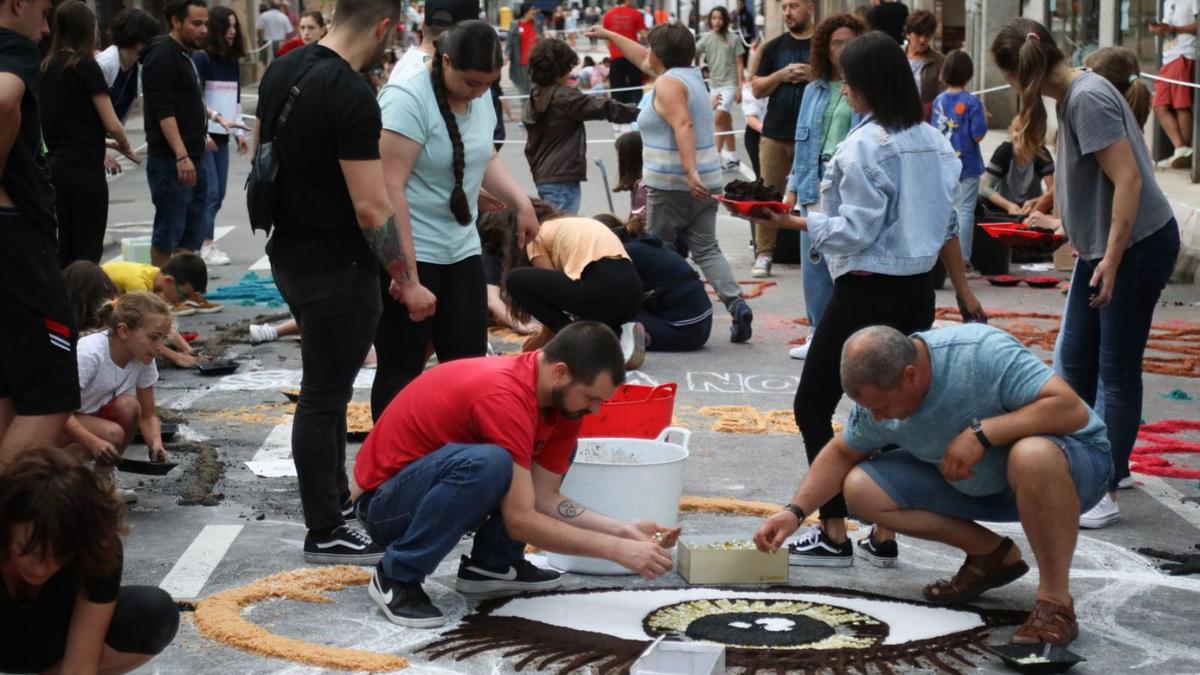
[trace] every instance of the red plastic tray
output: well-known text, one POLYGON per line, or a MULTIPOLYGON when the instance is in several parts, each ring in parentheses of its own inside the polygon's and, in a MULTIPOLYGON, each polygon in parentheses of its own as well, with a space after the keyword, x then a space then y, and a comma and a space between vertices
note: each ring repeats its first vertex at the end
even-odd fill
POLYGON ((1014 287, 1021 283, 1021 279, 1017 277, 1009 275, 995 275, 986 277, 988 282, 994 286, 1005 287, 1014 287))
POLYGON ((979 225, 992 237, 998 239, 1000 243, 1011 248, 1040 248, 1051 249, 1056 248, 1065 240, 1061 234, 1043 232, 1032 230, 1027 226, 1019 223, 995 223, 979 225))
POLYGON ((1022 280, 1028 285, 1035 288, 1055 288, 1063 281, 1059 277, 1053 276, 1034 276, 1032 277, 1026 277, 1022 280))
POLYGON ((778 213, 785 214, 791 211, 792 207, 783 202, 767 201, 740 201, 730 200, 720 195, 717 200, 722 203, 729 212, 738 217, 749 218, 761 217, 764 211, 772 211, 778 213))

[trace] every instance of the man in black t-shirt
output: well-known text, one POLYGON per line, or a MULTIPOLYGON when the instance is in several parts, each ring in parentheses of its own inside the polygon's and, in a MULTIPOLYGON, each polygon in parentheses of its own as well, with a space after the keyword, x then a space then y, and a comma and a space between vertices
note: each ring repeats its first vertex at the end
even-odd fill
MULTIPOLYGON (((812 4, 806 0, 783 0, 781 6, 787 31, 763 46, 758 67, 751 80, 752 92, 756 98, 771 97, 764 117, 759 150, 761 174, 765 184, 784 192, 794 156, 795 128, 805 86, 809 79, 809 60, 812 32, 812 4)), ((777 229, 760 222, 755 225, 755 261, 751 276, 757 278, 768 277, 775 256, 777 229)), ((798 241, 792 238, 793 246, 798 253, 798 241)))
POLYGON ((378 268, 381 262, 392 278, 391 296, 405 304, 415 321, 432 314, 435 298, 416 281, 416 264, 410 235, 400 233, 385 186, 379 150, 382 122, 374 92, 357 73, 379 60, 393 40, 401 6, 396 0, 356 0, 337 3, 334 28, 316 44, 296 49, 272 63, 260 83, 256 148, 269 140, 278 159, 274 229, 266 247, 275 281, 297 321, 302 341, 302 386, 293 424, 292 447, 308 534, 303 545, 307 563, 376 564, 384 553, 365 534, 344 524, 352 514, 346 464, 346 411, 353 392, 353 382, 375 336, 381 308, 378 268), (300 89, 283 129, 276 129, 279 113, 296 85, 300 89))
POLYGON ((141 54, 145 125, 148 148, 146 173, 155 210, 151 244, 152 264, 161 267, 175 252, 199 250, 203 241, 207 211, 207 187, 204 171, 196 171, 205 150, 208 116, 197 74, 190 56, 192 50, 202 47, 207 33, 207 8, 205 0, 171 0, 164 9, 170 32, 149 40, 141 54))
POLYGON ((4 328, 0 332, 0 472, 22 451, 33 447, 54 445, 68 416, 80 406, 75 350, 76 333, 72 313, 58 265, 54 191, 46 168, 38 106, 40 53, 36 44, 44 35, 51 0, 20 1, 0 0, 0 312, 4 328))
POLYGON ((909 14, 909 8, 898 0, 874 0, 866 15, 866 19, 870 30, 877 30, 883 32, 893 38, 899 44, 903 44, 903 36, 905 24, 909 14))

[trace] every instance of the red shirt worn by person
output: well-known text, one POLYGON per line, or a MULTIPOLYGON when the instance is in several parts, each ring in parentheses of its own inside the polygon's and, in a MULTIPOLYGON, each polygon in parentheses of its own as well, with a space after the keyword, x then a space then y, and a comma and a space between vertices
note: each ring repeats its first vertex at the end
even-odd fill
POLYGON ((536 25, 534 20, 531 19, 526 21, 520 21, 518 25, 520 33, 520 42, 521 46, 520 59, 521 65, 528 65, 531 52, 537 41, 536 25))
POLYGON ((303 39, 299 37, 293 37, 282 43, 276 53, 277 57, 282 56, 291 51, 305 45, 303 39))
POLYGON ((363 444, 356 458, 354 472, 356 482, 363 490, 372 491, 393 477, 409 464, 451 443, 494 444, 508 451, 517 465, 529 470, 533 462, 557 474, 566 474, 578 435, 581 421, 566 419, 554 411, 544 413, 538 406, 536 395, 538 351, 514 356, 463 359, 439 365, 421 375, 402 390, 388 406, 363 444))
MULTIPOLYGON (((645 27, 644 17, 640 10, 624 5, 620 5, 605 12, 602 22, 604 28, 635 41, 639 40, 638 35, 645 27)), ((621 51, 615 47, 613 43, 608 41, 611 59, 623 58, 621 51)))

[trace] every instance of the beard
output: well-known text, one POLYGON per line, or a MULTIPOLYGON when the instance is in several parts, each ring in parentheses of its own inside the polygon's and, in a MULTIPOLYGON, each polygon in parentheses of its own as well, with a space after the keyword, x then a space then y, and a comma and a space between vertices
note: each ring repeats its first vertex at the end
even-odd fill
POLYGON ((552 398, 556 412, 565 418, 571 420, 578 420, 591 412, 586 408, 579 410, 571 410, 565 405, 566 388, 571 385, 566 385, 562 387, 556 387, 552 389, 552 398))
POLYGON ((809 23, 808 18, 803 20, 798 20, 794 22, 785 22, 785 25, 789 32, 794 33, 802 33, 808 29, 809 23))

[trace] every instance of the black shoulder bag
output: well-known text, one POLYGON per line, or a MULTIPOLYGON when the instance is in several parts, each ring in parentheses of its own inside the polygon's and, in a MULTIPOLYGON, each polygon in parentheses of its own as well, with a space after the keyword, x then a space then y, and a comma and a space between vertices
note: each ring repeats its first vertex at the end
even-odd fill
MULTIPOLYGON (((293 107, 304 85, 319 67, 319 63, 312 66, 295 80, 289 90, 286 100, 269 128, 264 128, 252 159, 250 172, 245 185, 249 218, 252 231, 261 230, 269 236, 274 225, 277 194, 275 181, 279 170, 279 155, 275 143, 279 132, 284 129, 293 107)), ((259 123, 264 123, 268 118, 262 118, 259 123)))

